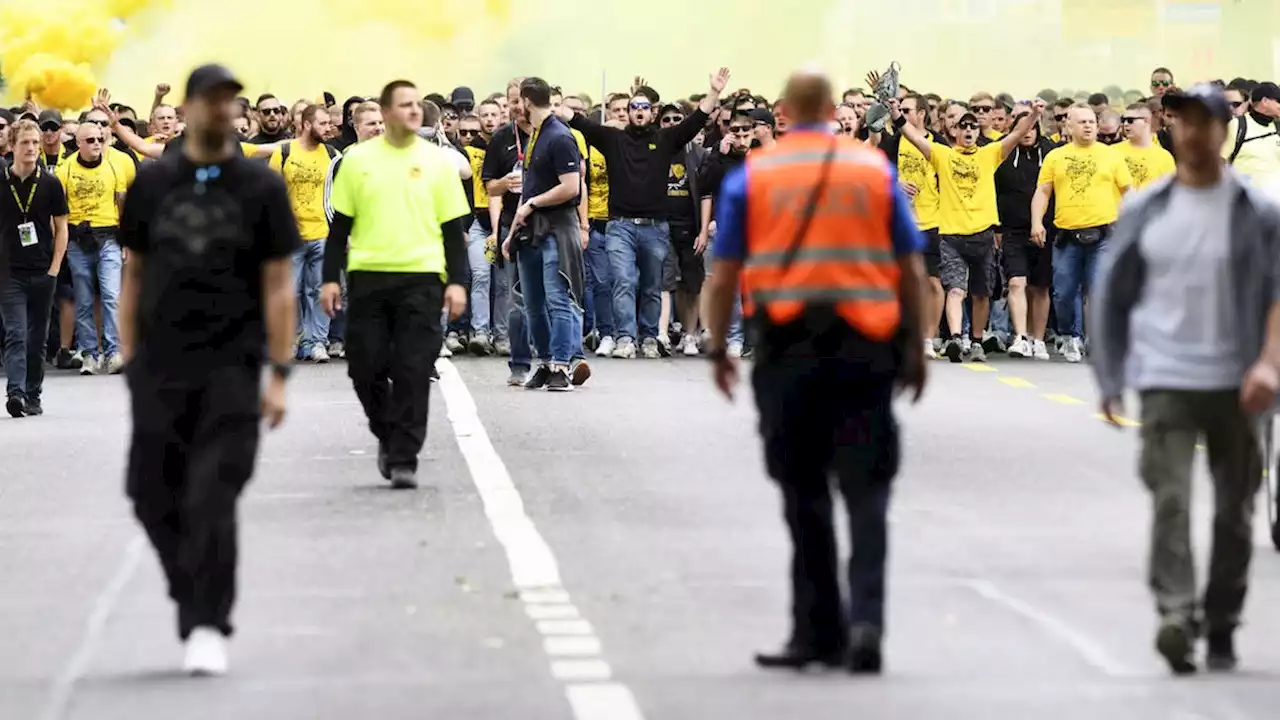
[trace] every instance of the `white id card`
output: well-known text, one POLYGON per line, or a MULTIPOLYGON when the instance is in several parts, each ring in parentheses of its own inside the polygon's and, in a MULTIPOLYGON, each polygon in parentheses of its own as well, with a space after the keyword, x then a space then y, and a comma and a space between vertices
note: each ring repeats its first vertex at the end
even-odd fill
POLYGON ((34 223, 30 222, 26 222, 18 225, 18 232, 20 243, 22 247, 31 247, 38 244, 38 240, 35 229, 34 223))

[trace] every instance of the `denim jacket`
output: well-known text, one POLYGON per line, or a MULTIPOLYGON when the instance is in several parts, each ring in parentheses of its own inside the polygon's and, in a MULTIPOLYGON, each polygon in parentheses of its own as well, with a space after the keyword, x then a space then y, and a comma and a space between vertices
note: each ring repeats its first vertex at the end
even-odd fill
MULTIPOLYGON (((1131 313, 1143 294, 1147 267, 1138 242, 1148 222, 1167 208, 1175 179, 1169 175, 1127 198, 1099 264, 1097 278, 1089 300, 1089 322, 1092 365, 1102 398, 1120 398, 1126 386, 1126 367, 1129 359, 1131 313)), ((1280 299, 1280 207, 1227 167, 1224 180, 1234 187, 1229 237, 1235 313, 1239 323, 1239 357, 1247 368, 1260 356, 1265 341, 1269 308, 1280 299)))

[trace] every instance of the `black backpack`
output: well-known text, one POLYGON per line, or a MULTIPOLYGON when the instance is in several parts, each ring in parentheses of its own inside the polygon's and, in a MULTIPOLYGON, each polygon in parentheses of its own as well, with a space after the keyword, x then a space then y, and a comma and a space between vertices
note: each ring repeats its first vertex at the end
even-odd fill
MULTIPOLYGON (((292 140, 281 145, 280 149, 281 155, 281 171, 282 173, 291 151, 292 140)), ((330 145, 326 143, 322 144, 331 161, 337 156, 338 152, 330 145)))
POLYGON ((1277 135, 1277 131, 1273 129, 1271 132, 1262 134, 1251 138, 1246 138, 1248 127, 1247 116, 1241 116, 1236 118, 1236 135, 1233 149, 1228 159, 1228 164, 1233 164, 1242 148, 1243 144, 1268 137, 1277 135))

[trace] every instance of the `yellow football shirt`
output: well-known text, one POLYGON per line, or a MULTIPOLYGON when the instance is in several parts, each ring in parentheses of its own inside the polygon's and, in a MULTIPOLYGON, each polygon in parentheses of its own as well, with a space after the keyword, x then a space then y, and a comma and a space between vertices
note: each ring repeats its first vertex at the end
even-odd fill
POLYGON ((1055 224, 1059 229, 1076 230, 1097 227, 1114 223, 1117 219, 1122 189, 1133 186, 1133 180, 1122 155, 1112 147, 1096 142, 1086 147, 1070 144, 1054 149, 1045 157, 1038 180, 1039 185, 1053 183, 1055 203, 1055 224))
POLYGON ((939 189, 938 227, 942 235, 974 235, 999 224, 999 218, 995 187, 995 173, 1002 160, 1001 144, 997 143, 965 149, 952 147, 934 143, 931 148, 931 164, 937 174, 939 189))
MULTIPOLYGON (((119 225, 119 208, 117 196, 126 192, 128 185, 124 169, 107 153, 95 168, 82 166, 76 156, 67 158, 53 171, 62 184, 67 198, 69 212, 68 223, 74 225, 87 221, 92 229, 113 228, 119 225)), ((126 157, 125 162, 131 166, 132 162, 126 157)))
POLYGON ((283 156, 281 148, 276 148, 268 160, 268 166, 283 176, 302 240, 310 242, 327 239, 329 226, 324 205, 324 185, 331 159, 329 153, 322 144, 309 151, 294 141, 291 145, 289 156, 281 167, 283 156))

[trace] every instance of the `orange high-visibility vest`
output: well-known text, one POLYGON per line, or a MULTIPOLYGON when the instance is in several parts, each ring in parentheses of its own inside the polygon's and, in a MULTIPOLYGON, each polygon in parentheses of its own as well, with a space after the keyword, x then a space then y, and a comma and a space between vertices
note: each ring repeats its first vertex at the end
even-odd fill
POLYGON ((821 177, 823 162, 834 138, 820 133, 789 133, 770 150, 752 152, 747 161, 745 245, 747 254, 743 274, 744 312, 763 310, 773 324, 784 324, 796 319, 811 305, 832 306, 849 325, 874 341, 890 340, 900 324, 900 273, 892 243, 893 192, 891 169, 882 153, 840 137, 809 225, 788 269, 782 266, 800 228, 807 205, 821 177))

